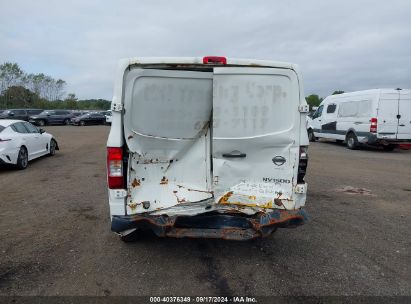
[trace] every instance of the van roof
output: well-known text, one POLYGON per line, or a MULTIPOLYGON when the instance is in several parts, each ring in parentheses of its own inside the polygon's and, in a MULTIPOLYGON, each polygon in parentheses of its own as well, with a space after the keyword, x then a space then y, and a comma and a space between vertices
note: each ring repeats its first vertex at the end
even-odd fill
MULTIPOLYGON (((326 102, 331 102, 336 99, 343 99, 352 97, 356 96, 371 96, 369 95, 375 96, 372 98, 376 98, 381 94, 393 94, 394 92, 398 92, 398 89, 390 88, 382 88, 378 89, 374 89, 364 90, 359 91, 347 92, 340 94, 330 95, 323 99, 326 102)), ((400 91, 406 94, 410 94, 411 90, 409 89, 400 89, 400 91)), ((322 104, 325 102, 320 102, 322 104)))
MULTIPOLYGON (((120 61, 121 65, 159 65, 163 64, 192 65, 209 65, 213 66, 213 64, 203 64, 203 59, 206 57, 133 57, 131 58, 125 58, 120 61)), ((262 67, 270 67, 292 69, 296 69, 297 65, 291 63, 265 60, 247 59, 228 58, 224 57, 226 60, 226 65, 220 65, 223 66, 239 66, 262 67)), ((214 64, 214 65, 221 66, 218 64, 214 64)))
MULTIPOLYGON (((327 97, 334 97, 332 98, 341 97, 345 97, 359 95, 367 94, 386 93, 393 93, 393 92, 398 90, 399 89, 389 88, 382 88, 378 89, 373 89, 357 91, 350 92, 346 92, 341 94, 330 95, 327 97)), ((400 91, 404 91, 407 92, 411 90, 406 89, 400 89, 400 91)))

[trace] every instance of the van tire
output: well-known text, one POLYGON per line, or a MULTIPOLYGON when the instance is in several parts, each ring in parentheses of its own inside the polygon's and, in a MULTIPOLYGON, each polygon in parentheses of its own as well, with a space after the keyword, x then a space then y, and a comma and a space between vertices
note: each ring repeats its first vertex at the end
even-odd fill
POLYGON ((306 132, 308 132, 308 137, 310 142, 315 142, 317 138, 316 138, 312 129, 310 129, 306 132))
POLYGON ((346 139, 347 148, 353 150, 358 149, 358 147, 359 145, 357 136, 352 132, 351 132, 347 134, 346 139))
POLYGON ((398 146, 394 144, 390 144, 388 145, 384 145, 382 146, 384 151, 392 151, 398 146))

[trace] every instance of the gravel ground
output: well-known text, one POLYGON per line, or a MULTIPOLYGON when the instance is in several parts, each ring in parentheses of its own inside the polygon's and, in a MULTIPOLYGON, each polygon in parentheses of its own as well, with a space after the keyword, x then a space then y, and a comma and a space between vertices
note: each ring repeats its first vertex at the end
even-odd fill
POLYGON ((411 295, 411 223, 411 151, 384 152, 373 149, 350 151, 340 144, 323 142, 311 144, 308 178, 309 192, 306 209, 311 219, 310 223, 295 229, 280 229, 269 238, 248 242, 238 242, 218 240, 164 239, 147 236, 137 243, 123 243, 110 229, 105 170, 105 143, 109 128, 104 126, 76 127, 46 127, 47 131, 55 135, 62 149, 53 157, 47 157, 31 162, 27 170, 19 171, 9 168, 0 168, 0 295, 252 295, 256 296, 271 295, 411 295))

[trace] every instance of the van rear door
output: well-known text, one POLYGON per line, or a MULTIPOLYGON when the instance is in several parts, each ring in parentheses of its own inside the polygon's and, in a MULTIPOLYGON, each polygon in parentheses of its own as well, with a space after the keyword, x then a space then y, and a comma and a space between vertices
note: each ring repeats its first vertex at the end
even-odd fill
POLYGON ((211 191, 210 146, 210 123, 212 108, 212 73, 172 70, 139 69, 135 68, 126 72, 124 83, 124 134, 130 154, 128 162, 128 179, 127 214, 133 214, 158 210, 163 210, 181 203, 196 202, 212 199, 213 195, 211 191))
POLYGON ((411 90, 403 90, 399 91, 400 97, 399 99, 398 112, 399 117, 398 122, 398 130, 397 139, 407 139, 411 140, 411 90))
POLYGON ((297 173, 299 150, 299 140, 300 114, 298 110, 299 102, 299 88, 297 76, 294 71, 287 69, 263 68, 222 67, 214 69, 213 86, 213 127, 212 131, 213 171, 214 192, 216 201, 222 204, 269 208, 294 208, 293 189, 297 179, 297 173))
POLYGON ((397 135, 398 127, 398 119, 397 117, 398 113, 399 95, 399 91, 390 90, 390 91, 381 91, 378 107, 377 126, 377 134, 378 138, 392 139, 396 139, 397 135))

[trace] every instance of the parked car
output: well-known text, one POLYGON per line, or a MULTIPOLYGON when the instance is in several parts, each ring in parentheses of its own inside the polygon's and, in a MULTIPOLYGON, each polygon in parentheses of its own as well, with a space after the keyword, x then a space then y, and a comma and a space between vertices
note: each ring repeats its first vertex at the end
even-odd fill
POLYGON ((34 115, 30 117, 29 122, 39 126, 52 125, 59 125, 57 124, 64 125, 62 124, 69 125, 70 121, 73 116, 72 112, 68 110, 46 110, 37 115, 34 115))
POLYGON ((99 113, 88 113, 71 119, 71 124, 76 125, 82 126, 89 125, 100 125, 105 124, 105 116, 99 113))
POLYGON ((42 109, 7 109, 9 110, 4 110, 0 115, 0 119, 11 119, 28 121, 31 115, 35 115, 40 113, 44 110, 42 109))
POLYGON ((356 149, 362 144, 380 146, 387 150, 392 150, 400 144, 411 143, 411 90, 389 89, 376 89, 372 90, 360 91, 329 96, 323 100, 319 107, 311 118, 307 119, 307 130, 310 141, 314 141, 318 138, 334 139, 340 142, 345 141, 349 149, 356 149))
POLYGON ((47 154, 53 156, 56 150, 59 150, 57 142, 51 134, 47 133, 43 130, 36 127, 29 122, 18 120, 0 120, 0 164, 11 164, 15 165, 20 169, 25 169, 28 165, 29 161, 47 154))
POLYGON ((112 121, 112 113, 110 109, 105 116, 106 122, 107 125, 111 125, 112 121))
POLYGON ((117 75, 112 106, 112 124, 107 143, 108 197, 111 216, 111 229, 127 241, 138 235, 139 230, 149 229, 161 237, 201 237, 243 240, 267 236, 278 228, 293 227, 304 224, 306 216, 303 208, 306 199, 307 185, 304 180, 307 164, 307 152, 308 138, 304 122, 309 108, 305 100, 300 72, 297 65, 277 62, 216 57, 198 58, 134 58, 121 61, 117 75))

